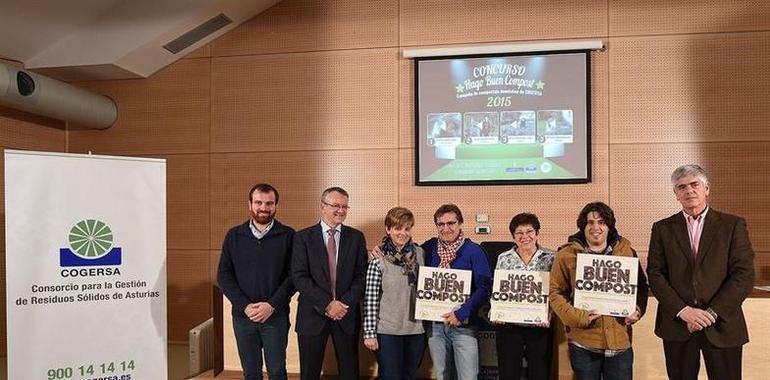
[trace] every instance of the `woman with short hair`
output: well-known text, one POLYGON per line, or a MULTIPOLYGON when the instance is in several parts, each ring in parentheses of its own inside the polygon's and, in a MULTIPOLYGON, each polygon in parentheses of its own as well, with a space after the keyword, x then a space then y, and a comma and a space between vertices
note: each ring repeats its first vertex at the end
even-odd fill
POLYGON ((413 317, 418 269, 423 264, 424 256, 423 250, 412 241, 412 228, 414 224, 414 214, 404 207, 396 207, 389 210, 384 220, 386 234, 379 247, 379 253, 369 264, 366 275, 366 285, 364 301, 364 345, 375 353, 379 367, 379 378, 384 379, 414 379, 426 345, 422 321, 415 320, 413 317), (387 308, 380 307, 387 304, 387 308))
MULTIPOLYGON (((492 321, 496 326, 496 345, 498 360, 498 371, 500 379, 520 379, 522 374, 522 358, 526 358, 527 364, 527 380, 545 380, 549 378, 552 337, 549 319, 536 325, 498 322, 492 321)), ((497 261, 496 269, 509 270, 519 270, 549 272, 554 261, 555 253, 551 250, 541 247, 538 241, 539 237, 540 223, 536 215, 529 213, 521 213, 513 217, 509 225, 509 229, 514 241, 514 247, 500 254, 497 261)))

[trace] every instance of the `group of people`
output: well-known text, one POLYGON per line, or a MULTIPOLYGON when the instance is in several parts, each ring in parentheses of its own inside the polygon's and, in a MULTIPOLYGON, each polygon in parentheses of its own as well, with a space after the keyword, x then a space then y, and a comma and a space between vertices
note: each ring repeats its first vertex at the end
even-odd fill
MULTIPOLYGON (((296 291, 299 295, 296 323, 301 379, 320 379, 327 338, 331 335, 341 380, 359 378, 358 343, 361 328, 364 346, 376 354, 380 379, 414 379, 427 344, 437 379, 477 379, 479 372, 479 350, 477 336, 481 308, 490 298, 492 273, 484 249, 463 234, 463 214, 455 204, 442 204, 434 214, 436 236, 419 245, 413 241, 414 214, 403 206, 390 209, 384 219, 385 234, 381 242, 369 253, 363 233, 343 224, 349 208, 349 194, 339 186, 326 189, 320 197, 320 222, 297 232, 275 220, 279 192, 269 184, 257 184, 249 193, 250 220, 231 229, 225 238, 218 270, 218 285, 232 304, 233 326, 245 379, 262 379, 263 358, 270 380, 286 379, 286 350, 289 325, 289 300, 296 291), (472 274, 470 295, 463 304, 442 316, 443 322, 414 320, 414 309, 418 273, 421 266, 467 270, 472 274)), ((674 193, 683 210, 652 225, 646 275, 640 266, 635 311, 624 317, 601 315, 597 310, 584 310, 574 305, 577 254, 636 257, 632 244, 618 233, 613 209, 601 202, 588 203, 577 217, 578 231, 555 252, 539 245, 540 221, 531 212, 515 215, 509 225, 514 247, 498 256, 496 269, 550 271, 549 307, 564 327, 568 341, 570 363, 578 379, 632 379, 633 373, 632 325, 645 315, 649 287, 658 300, 655 333, 662 339, 668 375, 672 379, 697 379, 702 352, 709 379, 741 379, 742 346, 749 340, 741 305, 752 289, 754 277, 753 254, 744 219, 708 207, 710 184, 706 172, 696 164, 676 168, 671 177, 674 193)), ((495 320, 499 379, 521 379, 523 356, 526 360, 527 379, 549 379, 554 320, 546 320, 536 325, 503 323, 495 320)))

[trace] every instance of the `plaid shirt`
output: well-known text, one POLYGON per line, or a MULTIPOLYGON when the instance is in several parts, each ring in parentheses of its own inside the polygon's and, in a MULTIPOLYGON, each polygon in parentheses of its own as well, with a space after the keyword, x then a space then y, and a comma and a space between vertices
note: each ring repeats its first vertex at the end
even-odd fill
POLYGON ((377 327, 380 304, 380 294, 382 286, 382 271, 380 267, 380 258, 375 258, 369 263, 366 274, 365 293, 363 303, 364 316, 363 323, 364 339, 377 338, 377 327))

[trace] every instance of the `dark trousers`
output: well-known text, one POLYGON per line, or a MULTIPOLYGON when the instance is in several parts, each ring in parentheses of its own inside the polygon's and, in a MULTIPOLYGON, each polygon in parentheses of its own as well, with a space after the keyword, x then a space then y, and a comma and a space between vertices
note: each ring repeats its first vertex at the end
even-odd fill
POLYGON ((256 323, 244 317, 233 317, 233 327, 244 376, 245 380, 261 380, 263 376, 263 364, 262 357, 264 351, 265 363, 270 380, 283 380, 287 379, 286 362, 286 354, 289 325, 288 315, 273 315, 263 323, 256 323))
POLYGON ((742 378, 742 346, 726 348, 714 347, 702 332, 697 332, 691 336, 689 340, 681 342, 663 340, 664 351, 668 376, 672 380, 697 380, 700 367, 700 355, 702 351, 708 377, 711 380, 738 380, 742 378))
POLYGON ((378 341, 379 349, 374 353, 377 359, 379 370, 379 378, 382 380, 411 380, 415 379, 416 372, 419 366, 424 353, 427 342, 424 334, 410 335, 400 335, 378 334, 378 341))
POLYGON ((527 380, 548 380, 550 371, 551 345, 551 329, 532 326, 521 326, 510 324, 496 326, 496 345, 498 360, 498 368, 499 378, 503 380, 519 380, 522 376, 522 357, 526 358, 527 364, 527 380))
POLYGON ((336 356, 340 380, 358 380, 359 375, 358 360, 358 343, 359 341, 358 330, 352 334, 346 334, 339 325, 339 323, 329 320, 325 325, 320 334, 316 335, 298 335, 298 344, 300 364, 300 378, 303 380, 316 380, 320 379, 326 345, 329 337, 331 335, 336 356))
POLYGON ((633 351, 631 348, 614 356, 608 357, 602 353, 598 353, 569 344, 570 362, 577 379, 580 380, 631 380, 633 377, 633 351))

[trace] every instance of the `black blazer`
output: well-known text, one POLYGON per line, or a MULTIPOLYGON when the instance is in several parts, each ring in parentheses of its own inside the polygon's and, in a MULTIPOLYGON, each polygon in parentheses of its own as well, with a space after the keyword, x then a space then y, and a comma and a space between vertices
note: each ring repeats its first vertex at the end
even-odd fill
MULTIPOLYGON (((296 322, 296 332, 301 335, 318 335, 326 323, 333 321, 325 316, 325 309, 333 299, 330 287, 330 277, 326 249, 322 235, 322 228, 320 223, 297 232, 294 237, 291 271, 295 287, 299 293, 299 298, 296 322)), ((355 333, 360 319, 358 305, 365 291, 365 273, 367 262, 367 250, 364 235, 358 230, 342 225, 340 232, 340 240, 337 258, 336 283, 336 294, 338 300, 349 306, 348 312, 339 323, 342 329, 349 334, 355 333)))
POLYGON ((647 269, 650 286, 659 303, 656 319, 655 333, 664 340, 684 341, 690 338, 685 322, 675 316, 685 306, 714 310, 718 316, 717 322, 703 331, 710 343, 717 347, 735 347, 748 343, 748 333, 741 305, 752 290, 754 279, 753 251, 744 219, 733 215, 722 213, 710 208, 706 214, 697 257, 693 259, 685 218, 681 212, 655 223, 652 228, 647 269))

